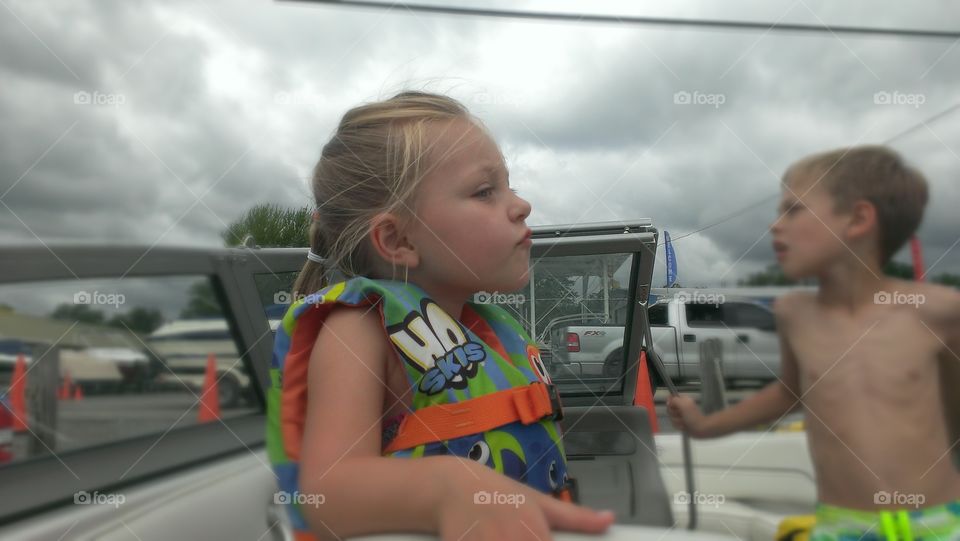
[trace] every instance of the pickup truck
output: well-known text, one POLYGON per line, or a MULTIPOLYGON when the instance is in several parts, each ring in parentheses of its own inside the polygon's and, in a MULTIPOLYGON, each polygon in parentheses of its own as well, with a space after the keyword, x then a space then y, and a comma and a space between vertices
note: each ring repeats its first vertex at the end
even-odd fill
MULTIPOLYGON (((654 347, 664 364, 666 372, 674 382, 699 380, 699 346, 705 339, 716 338, 722 342, 722 364, 725 380, 729 383, 742 380, 774 380, 780 373, 780 354, 773 313, 767 304, 755 298, 730 296, 703 290, 692 290, 652 296, 648 310, 654 347)), ((552 374, 559 376, 589 377, 616 377, 622 374, 624 326, 595 319, 558 324, 548 331, 552 374)), ((656 385, 659 379, 651 366, 651 382, 656 385)))

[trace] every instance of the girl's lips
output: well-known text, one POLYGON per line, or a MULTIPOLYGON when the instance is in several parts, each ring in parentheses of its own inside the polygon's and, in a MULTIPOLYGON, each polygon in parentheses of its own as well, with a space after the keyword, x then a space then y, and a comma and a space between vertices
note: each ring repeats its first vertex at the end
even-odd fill
POLYGON ((527 246, 532 245, 532 239, 531 241, 532 234, 532 230, 528 228, 522 239, 518 242, 518 244, 527 246))

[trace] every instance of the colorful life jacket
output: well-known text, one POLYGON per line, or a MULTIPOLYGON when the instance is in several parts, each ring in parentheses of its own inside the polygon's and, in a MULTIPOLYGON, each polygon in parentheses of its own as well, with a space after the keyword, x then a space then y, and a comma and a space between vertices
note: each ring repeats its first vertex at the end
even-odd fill
POLYGON ((327 315, 337 305, 359 307, 377 304, 388 340, 402 360, 412 392, 412 407, 383 451, 384 456, 413 458, 448 454, 475 460, 541 491, 569 501, 576 499, 573 482, 569 479, 558 421, 561 415, 559 400, 536 346, 513 318, 497 305, 466 303, 460 321, 450 317, 415 284, 357 277, 327 287, 291 305, 277 330, 270 372, 272 386, 268 391, 267 451, 283 496, 294 529, 300 538, 308 528, 299 511, 298 482, 300 449, 307 401, 307 371, 312 347, 327 315))

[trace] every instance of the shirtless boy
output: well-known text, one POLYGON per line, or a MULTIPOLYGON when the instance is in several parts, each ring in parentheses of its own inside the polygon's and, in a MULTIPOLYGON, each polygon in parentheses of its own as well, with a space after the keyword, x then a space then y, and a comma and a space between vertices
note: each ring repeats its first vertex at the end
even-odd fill
POLYGON ((960 473, 951 455, 960 445, 960 291, 942 286, 894 279, 883 274, 882 268, 917 230, 927 201, 927 181, 890 149, 872 146, 837 150, 808 157, 790 167, 785 175, 778 218, 771 227, 774 251, 785 275, 794 279, 815 277, 820 285, 816 293, 792 293, 777 300, 775 308, 782 349, 781 379, 728 409, 704 416, 689 395, 669 399, 668 408, 673 424, 697 438, 715 437, 776 420, 802 406, 818 487, 817 523, 811 539, 960 539, 960 473))

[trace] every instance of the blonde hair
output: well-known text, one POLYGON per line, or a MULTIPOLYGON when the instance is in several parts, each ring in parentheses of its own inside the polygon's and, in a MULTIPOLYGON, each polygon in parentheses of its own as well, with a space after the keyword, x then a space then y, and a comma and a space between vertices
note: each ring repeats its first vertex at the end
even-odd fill
POLYGON ((802 177, 808 180, 821 179, 833 199, 836 210, 849 210, 856 200, 866 200, 875 207, 877 214, 880 263, 885 265, 915 232, 921 223, 928 198, 928 187, 925 178, 920 172, 906 164, 897 152, 885 146, 861 146, 849 148, 843 148, 807 157, 790 167, 785 176, 786 183, 802 177))
POLYGON ((298 276, 293 289, 300 294, 310 294, 324 287, 326 268, 336 267, 348 277, 373 274, 376 256, 366 239, 371 219, 379 213, 386 212, 409 217, 416 190, 430 166, 425 161, 431 142, 425 134, 430 123, 459 119, 475 120, 461 103, 446 96, 408 90, 383 101, 365 104, 351 109, 345 113, 330 141, 323 147, 320 158, 314 169, 311 184, 317 210, 309 232, 311 251, 325 258, 325 265, 308 260, 298 276))

